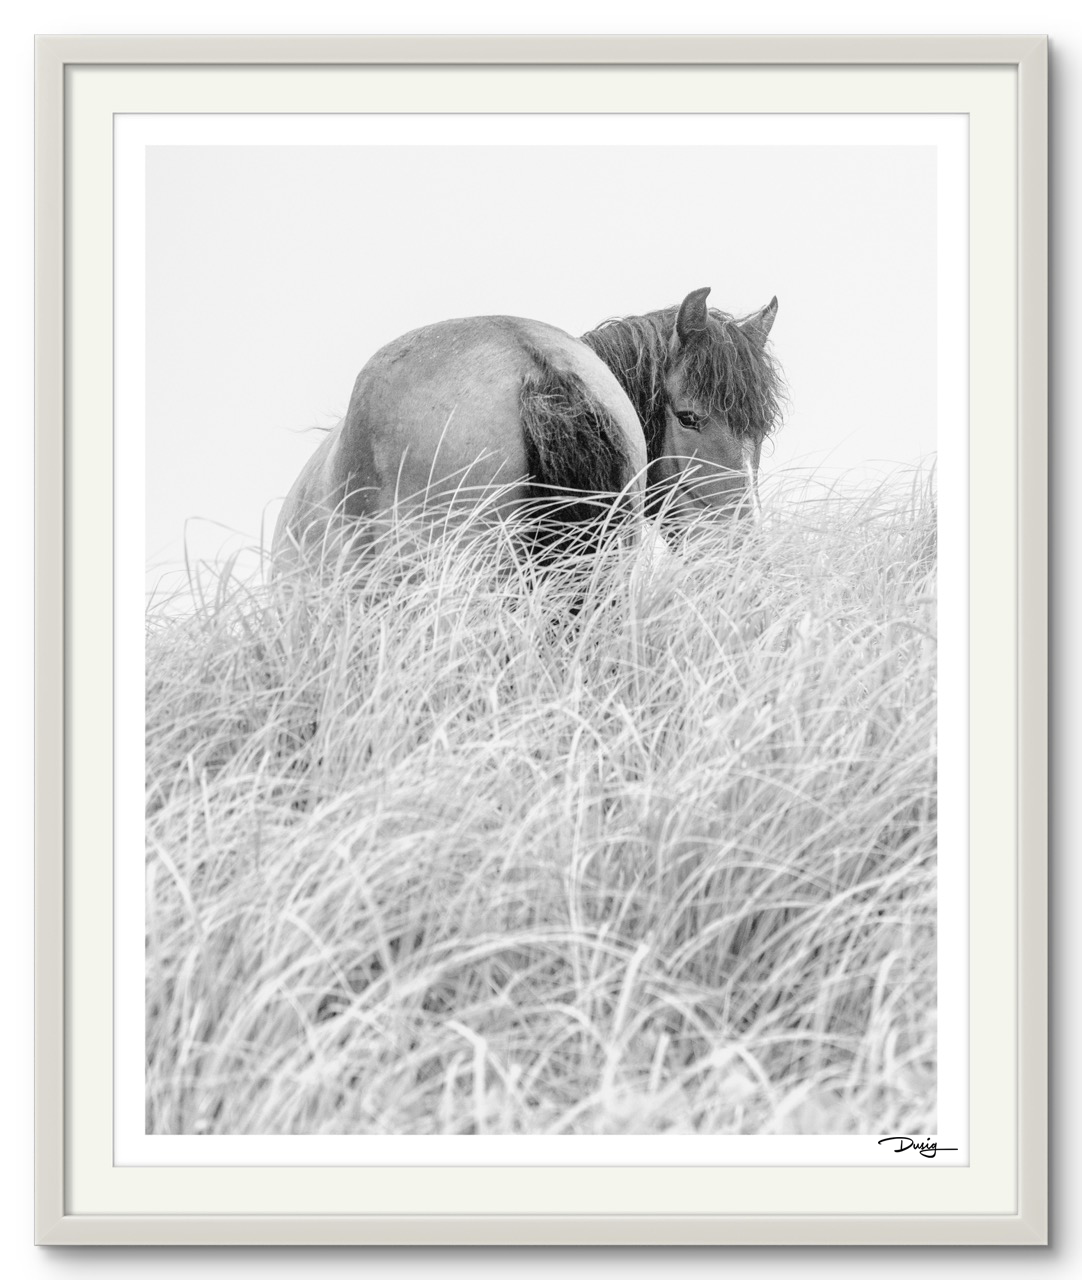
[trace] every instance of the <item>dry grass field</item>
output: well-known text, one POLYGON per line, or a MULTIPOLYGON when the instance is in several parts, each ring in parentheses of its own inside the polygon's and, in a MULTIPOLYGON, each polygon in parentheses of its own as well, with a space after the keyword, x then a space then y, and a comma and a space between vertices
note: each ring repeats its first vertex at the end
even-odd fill
POLYGON ((387 538, 350 577, 332 571, 321 586, 240 584, 226 565, 200 571, 196 604, 150 611, 147 634, 147 1131, 155 1133, 311 1134, 916 1133, 936 1131, 936 510, 931 479, 918 475, 869 491, 808 491, 773 499, 767 524, 740 539, 729 529, 693 528, 671 556, 611 548, 583 572, 537 575, 517 560, 507 530, 461 530, 440 540, 387 538))

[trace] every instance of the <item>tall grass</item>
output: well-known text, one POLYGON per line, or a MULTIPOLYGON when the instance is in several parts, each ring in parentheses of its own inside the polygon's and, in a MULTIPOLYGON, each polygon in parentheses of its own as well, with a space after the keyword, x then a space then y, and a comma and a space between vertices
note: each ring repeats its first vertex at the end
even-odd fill
POLYGON ((349 580, 252 588, 221 574, 187 615, 153 614, 147 636, 147 1127, 155 1133, 783 1133, 935 1131, 935 507, 928 484, 913 487, 775 503, 780 516, 749 536, 696 527, 673 554, 610 548, 587 573, 536 575, 516 560, 506 529, 460 530, 441 540, 385 538, 349 580))

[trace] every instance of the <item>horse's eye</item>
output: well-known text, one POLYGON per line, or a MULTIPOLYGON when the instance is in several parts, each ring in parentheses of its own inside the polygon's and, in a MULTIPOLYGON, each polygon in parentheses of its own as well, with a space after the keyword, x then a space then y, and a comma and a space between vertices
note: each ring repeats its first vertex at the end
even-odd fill
POLYGON ((683 411, 674 411, 675 415, 682 426, 689 429, 700 430, 702 420, 699 415, 689 410, 683 411))

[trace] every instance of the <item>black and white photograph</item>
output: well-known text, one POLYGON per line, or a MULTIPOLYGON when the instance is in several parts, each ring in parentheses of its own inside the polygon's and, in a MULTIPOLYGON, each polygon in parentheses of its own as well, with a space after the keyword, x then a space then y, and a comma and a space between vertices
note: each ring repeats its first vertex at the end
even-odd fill
POLYGON ((967 1146, 957 1003, 965 954, 965 136, 949 117, 682 117, 423 117, 302 120, 207 117, 118 125, 118 364, 118 679, 131 710, 119 754, 118 1101, 134 1139, 356 1138, 349 1160, 549 1158, 513 1139, 559 1139, 559 1163, 603 1162, 609 1140, 647 1139, 649 1161, 781 1161, 886 1163, 898 1141, 929 1144, 940 1165, 967 1146))
POLYGON ((10 1007, 7 1271, 30 1276, 77 1256, 131 1266, 294 1269, 317 1247, 329 1267, 496 1270, 641 1271, 663 1266, 811 1267, 923 1265, 1068 1255, 1071 1122, 1069 990, 1072 764, 1071 597, 1072 388, 1074 11, 1061 3, 911 6, 638 4, 312 0, 304 7, 34 0, 5 14, 10 196, 4 204, 10 379, 6 614, 10 1007))

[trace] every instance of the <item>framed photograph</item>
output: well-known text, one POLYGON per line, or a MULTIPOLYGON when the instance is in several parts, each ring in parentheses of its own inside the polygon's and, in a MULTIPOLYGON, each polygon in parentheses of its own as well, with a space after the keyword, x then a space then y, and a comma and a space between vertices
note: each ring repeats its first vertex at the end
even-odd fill
POLYGON ((37 1237, 44 1244, 1042 1244, 1046 1242, 1046 42, 1044 38, 46 37, 37 47, 37 1237))

